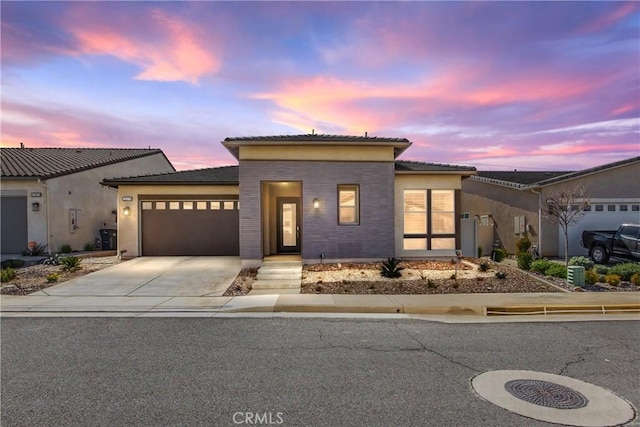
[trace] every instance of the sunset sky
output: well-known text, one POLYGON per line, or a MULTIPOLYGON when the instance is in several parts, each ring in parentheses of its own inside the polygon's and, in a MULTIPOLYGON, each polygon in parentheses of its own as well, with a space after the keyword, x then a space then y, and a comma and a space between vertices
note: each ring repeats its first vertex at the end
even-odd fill
POLYGON ((74 147, 161 148, 178 170, 234 164, 236 160, 219 144, 225 137, 318 133, 409 138, 414 143, 401 159, 475 166, 480 170, 575 170, 640 155, 640 2, 100 2, 1 2, 1 147, 74 147))

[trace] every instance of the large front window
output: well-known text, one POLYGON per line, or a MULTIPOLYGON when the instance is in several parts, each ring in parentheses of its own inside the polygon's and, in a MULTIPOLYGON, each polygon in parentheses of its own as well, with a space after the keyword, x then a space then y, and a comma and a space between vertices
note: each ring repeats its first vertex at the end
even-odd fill
POLYGON ((355 225, 359 224, 359 185, 338 185, 338 223, 341 225, 355 225))
POLYGON ((404 190, 403 216, 404 224, 403 248, 408 251, 415 250, 446 250, 455 249, 455 234, 456 230, 455 215, 455 190, 450 190, 410 189, 412 190, 404 190))

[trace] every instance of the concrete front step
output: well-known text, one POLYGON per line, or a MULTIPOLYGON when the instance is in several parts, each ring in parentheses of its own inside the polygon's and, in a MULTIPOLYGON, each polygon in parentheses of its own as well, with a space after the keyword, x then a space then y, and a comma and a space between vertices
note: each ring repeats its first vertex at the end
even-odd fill
POLYGON ((298 267, 302 268, 302 262, 300 261, 263 261, 262 264, 263 267, 277 268, 281 268, 298 267))
POLYGON ((258 273, 266 272, 273 273, 301 273, 302 271, 302 266, 279 267, 267 266, 263 266, 258 269, 258 273))
POLYGON ((252 288, 256 290, 269 289, 293 289, 301 287, 301 280, 258 280, 253 283, 252 288))
POLYGON ((291 280, 291 281, 295 280, 302 281, 302 273, 287 273, 289 274, 281 273, 261 273, 259 272, 257 276, 257 280, 291 280))

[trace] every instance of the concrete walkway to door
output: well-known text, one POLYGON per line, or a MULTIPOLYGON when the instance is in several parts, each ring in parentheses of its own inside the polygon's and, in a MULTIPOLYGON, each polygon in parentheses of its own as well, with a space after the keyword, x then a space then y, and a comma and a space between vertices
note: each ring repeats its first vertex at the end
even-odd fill
POLYGON ((175 257, 140 257, 45 289, 32 295, 67 296, 134 296, 138 297, 221 296, 231 284, 241 269, 240 257, 191 257, 177 256, 175 257))

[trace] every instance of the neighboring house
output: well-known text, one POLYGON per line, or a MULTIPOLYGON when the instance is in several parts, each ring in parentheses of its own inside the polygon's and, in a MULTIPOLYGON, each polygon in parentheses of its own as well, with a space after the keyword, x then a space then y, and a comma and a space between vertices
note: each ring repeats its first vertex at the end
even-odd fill
POLYGON ((100 184, 103 179, 118 176, 176 171, 161 150, 153 149, 63 148, 1 148, 0 152, 1 162, 1 253, 20 253, 27 249, 29 242, 48 245, 48 249, 53 252, 59 251, 61 245, 70 245, 73 250, 82 250, 87 243, 94 242, 99 236, 99 229, 115 229, 117 218, 117 192, 100 184))
POLYGON ((306 135, 228 138, 221 142, 238 161, 240 165, 156 175, 105 180, 104 184, 119 189, 119 215, 127 209, 129 216, 121 216, 118 226, 119 249, 128 257, 151 255, 240 255, 244 265, 259 265, 264 257, 279 254, 300 254, 306 263, 334 260, 368 260, 389 257, 451 256, 461 246, 460 193, 462 179, 474 174, 476 168, 395 160, 412 144, 407 139, 324 135, 306 135))
POLYGON ((578 185, 583 186, 590 200, 590 206, 578 223, 569 228, 569 256, 588 255, 587 250, 580 246, 581 232, 586 229, 605 230, 614 230, 622 223, 629 222, 640 223, 640 187, 638 183, 640 175, 640 156, 579 171, 559 172, 481 171, 463 183, 462 208, 463 216, 476 217, 478 224, 479 244, 485 254, 489 254, 496 240, 510 253, 515 253, 516 241, 526 234, 532 242, 540 244, 541 255, 551 257, 564 256, 564 235, 559 226, 550 223, 540 216, 540 210, 544 207, 546 196, 561 189, 570 189, 578 185))

